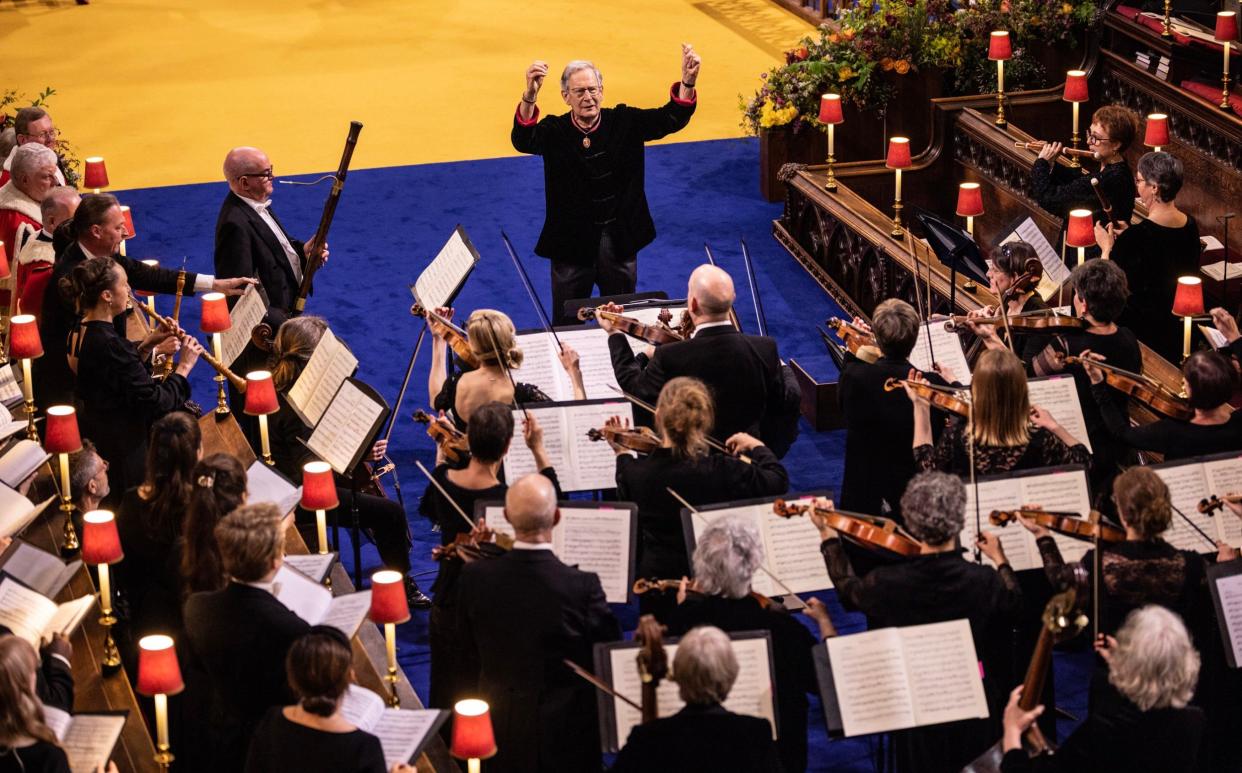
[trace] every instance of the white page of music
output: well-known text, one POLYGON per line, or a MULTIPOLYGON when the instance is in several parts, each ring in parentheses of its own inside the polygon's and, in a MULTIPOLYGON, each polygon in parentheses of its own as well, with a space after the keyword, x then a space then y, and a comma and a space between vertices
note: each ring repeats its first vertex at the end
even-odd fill
MULTIPOLYGON (((617 397, 613 388, 619 388, 612 365, 608 342, 609 334, 597 327, 584 327, 576 330, 556 332, 561 341, 576 350, 580 356, 579 365, 582 372, 586 399, 611 399, 617 397)), ((566 376, 568 395, 566 399, 572 399, 572 391, 566 376)), ((555 363, 560 368, 559 360, 555 363)))
POLYGON ((919 337, 909 357, 910 363, 918 370, 930 373, 936 372, 933 366, 933 354, 935 363, 951 370, 952 380, 965 385, 970 385, 972 376, 969 365, 965 357, 959 335, 945 330, 945 319, 928 321, 921 326, 919 337))
POLYGON ((231 366, 250 342, 252 329, 262 321, 267 310, 262 295, 254 285, 247 287, 238 301, 229 312, 230 328, 221 333, 221 359, 225 365, 231 366))
POLYGON ((1236 574, 1217 579, 1216 584, 1218 595, 1224 618, 1218 622, 1225 627, 1229 637, 1235 663, 1242 666, 1242 575, 1236 574))
POLYGON ((260 460, 255 460, 247 470, 247 504, 254 504, 267 502, 277 505, 283 515, 293 510, 301 499, 302 487, 292 485, 281 475, 260 460))
POLYGON ((0 581, 0 623, 8 628, 15 634, 25 639, 38 649, 40 642, 57 612, 57 605, 53 601, 9 578, 0 581))
POLYGON ((309 449, 332 466, 337 473, 345 474, 354 455, 365 441, 370 430, 383 412, 383 407, 366 395, 353 383, 346 381, 341 386, 307 443, 309 449))
MULTIPOLYGON (((548 460, 557 473, 561 486, 568 488, 568 478, 573 474, 567 444, 571 442, 566 438, 564 426, 566 422, 564 411, 561 407, 528 408, 529 413, 538 423, 543 432, 543 444, 548 460)), ((508 486, 526 475, 538 472, 533 455, 523 440, 523 424, 526 419, 526 412, 514 409, 513 416, 515 425, 514 436, 503 466, 505 482, 508 486)), ((607 444, 601 441, 600 445, 608 448, 607 444)))
POLYGON ((304 370, 288 392, 288 400, 311 426, 318 424, 339 386, 356 371, 359 362, 329 328, 325 330, 304 370))
POLYGON ((291 611, 304 620, 312 625, 320 623, 332 601, 332 593, 326 588, 288 565, 282 565, 274 579, 276 586, 273 595, 291 611))
MULTIPOLYGON (((544 446, 549 460, 556 471, 563 490, 573 491, 616 488, 616 454, 605 441, 590 441, 587 435, 589 429, 602 427, 607 419, 615 415, 633 423, 633 408, 626 402, 586 404, 528 409, 544 431, 544 446)), ((526 417, 522 410, 515 410, 513 416, 517 430, 504 466, 506 484, 510 484, 525 475, 537 472, 532 454, 521 440, 520 429, 526 417)))
MULTIPOLYGON (((728 710, 738 714, 763 718, 769 721, 774 739, 776 734, 773 687, 771 677, 767 637, 732 639, 733 650, 738 662, 738 677, 723 705, 728 710)), ((613 688, 620 694, 640 704, 642 686, 635 661, 637 650, 633 648, 614 648, 609 651, 613 688)), ((630 705, 613 698, 618 745, 623 746, 633 726, 641 723, 641 713, 630 705)), ((660 683, 657 693, 658 716, 670 717, 686 705, 680 699, 678 686, 669 678, 660 683)), ((670 666, 675 656, 677 644, 664 644, 670 666)))
POLYGON ((1074 378, 1070 375, 1058 375, 1049 377, 1029 379, 1028 384, 1029 401, 1032 406, 1038 406, 1049 411, 1064 428, 1077 440, 1083 443, 1089 451, 1093 451, 1086 427, 1074 378))
POLYGON ((316 553, 285 555, 283 560, 284 564, 313 580, 326 576, 332 565, 337 559, 337 553, 320 554, 316 553))
POLYGON ((45 589, 63 585, 68 576, 72 576, 81 565, 81 561, 76 561, 66 564, 56 557, 24 541, 15 541, 15 548, 3 565, 0 565, 0 570, 20 580, 30 588, 45 589))
POLYGON ((318 624, 332 626, 342 631, 348 637, 352 637, 357 631, 370 608, 371 598, 371 589, 333 597, 318 624))
MULTIPOLYGON (((671 313, 671 318, 668 324, 675 329, 682 319, 683 312, 688 309, 684 306, 671 306, 669 307, 647 307, 627 309, 623 314, 637 319, 644 324, 655 325, 659 323, 659 314, 666 308, 671 313)), ((625 335, 635 355, 644 352, 650 344, 633 336, 625 335)))
MULTIPOLYGON (((1042 562, 1035 539, 1021 524, 1015 522, 1002 526, 992 526, 988 519, 993 510, 1015 510, 1027 505, 1038 505, 1049 511, 1075 513, 1081 517, 1091 509, 1085 473, 1079 469, 1024 477, 983 481, 978 484, 979 518, 983 531, 998 534, 1007 558, 1015 571, 1043 568, 1042 562)), ((964 526, 960 539, 963 547, 973 552, 976 533, 975 485, 966 484, 967 502, 964 526)), ((1065 561, 1078 561, 1089 547, 1090 543, 1053 533, 1065 561)), ((984 556, 984 561, 991 565, 991 561, 984 556)))
MULTIPOLYGON (((1209 493, 1222 498, 1230 494, 1242 494, 1242 456, 1232 458, 1204 461, 1203 466, 1209 493)), ((1242 546, 1242 521, 1225 508, 1217 511, 1213 519, 1216 523, 1218 538, 1233 546, 1242 546)))
MULTIPOLYGON (((758 527, 764 544, 764 567, 783 582, 784 586, 774 580, 762 569, 756 572, 752 582, 754 591, 768 596, 810 592, 831 588, 832 584, 820 548, 821 541, 818 531, 807 516, 784 518, 775 514, 771 502, 743 506, 705 510, 691 516, 696 538, 716 519, 725 515, 737 515, 749 520, 758 527)), ((786 499, 789 503, 810 504, 814 498, 786 499)))
POLYGON ((370 732, 380 739, 386 766, 390 769, 398 763, 411 763, 414 753, 429 733, 440 713, 435 710, 385 709, 376 721, 370 728, 370 732))
POLYGON ((427 311, 432 311, 448 304, 453 293, 472 269, 476 259, 463 238, 461 230, 455 230, 436 256, 419 276, 414 285, 414 295, 427 311))
POLYGON ((0 537, 12 536, 22 531, 33 519, 41 508, 37 508, 30 500, 17 491, 0 483, 0 537))
POLYGON ((23 396, 22 390, 18 383, 14 368, 15 363, 5 366, 0 366, 0 403, 9 403, 21 400, 23 396))
POLYGON ((974 718, 983 718, 989 715, 969 621, 961 619, 945 622, 900 628, 916 722, 921 726, 974 718))
MULTIPOLYGON (((1197 508, 1199 502, 1209 494, 1209 486, 1203 463, 1197 462, 1152 469, 1169 487, 1171 504, 1211 538, 1217 535, 1216 519, 1200 513, 1197 508)), ((1168 528, 1162 536, 1173 547, 1201 553, 1216 552, 1217 548, 1194 529, 1175 511, 1168 528)))
POLYGON ((906 664, 900 635, 896 627, 830 638, 826 642, 845 736, 852 736, 912 727, 916 724, 914 708, 906 673, 906 664))
POLYGON ((520 333, 516 338, 516 343, 523 353, 523 361, 521 367, 512 369, 513 380, 533 384, 554 400, 572 400, 573 396, 568 377, 557 358, 555 342, 547 332, 520 333))
POLYGON ((69 760, 72 773, 93 773, 99 767, 107 764, 126 721, 125 716, 108 714, 78 714, 70 717, 62 732, 57 732, 57 736, 69 760))
MULTIPOLYGON (((622 604, 628 601, 631 547, 630 543, 632 511, 628 509, 560 507, 561 521, 553 528, 552 537, 553 552, 562 562, 598 576, 608 602, 622 604)), ((491 506, 486 508, 484 514, 487 525, 499 533, 512 537, 516 536, 512 525, 504 518, 503 507, 491 506)))

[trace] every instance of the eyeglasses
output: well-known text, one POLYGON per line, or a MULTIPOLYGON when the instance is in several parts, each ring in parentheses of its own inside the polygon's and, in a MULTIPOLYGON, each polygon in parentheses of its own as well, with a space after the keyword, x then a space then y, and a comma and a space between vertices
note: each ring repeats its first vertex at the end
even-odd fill
POLYGON ((26 133, 21 136, 31 137, 42 142, 46 142, 58 139, 59 133, 57 129, 52 129, 47 131, 38 133, 26 133))
POLYGON ((1087 138, 1088 143, 1097 143, 1110 142, 1111 138, 1106 137, 1102 137, 1092 132, 1089 132, 1087 138))
POLYGON ((585 88, 581 88, 571 89, 570 92, 575 98, 580 99, 588 95, 594 98, 600 94, 600 89, 597 87, 587 87, 585 88))
POLYGON ((254 177, 266 179, 270 179, 274 178, 274 167, 269 167, 263 171, 239 175, 239 179, 246 177, 254 177))

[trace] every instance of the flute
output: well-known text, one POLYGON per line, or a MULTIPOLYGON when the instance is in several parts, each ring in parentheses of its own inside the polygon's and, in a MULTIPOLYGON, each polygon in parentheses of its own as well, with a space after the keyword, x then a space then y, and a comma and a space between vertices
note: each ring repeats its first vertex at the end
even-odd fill
MULTIPOLYGON (((1064 147, 1060 150, 1060 154, 1074 157, 1095 159, 1096 155, 1093 151, 1087 150, 1064 147)), ((1040 151, 1048 144, 1042 141, 1028 142, 1015 141, 1014 145, 1017 148, 1040 151)))
MULTIPOLYGON (((246 392, 246 380, 232 372, 226 365, 215 357, 204 348, 200 355, 200 357, 231 383, 238 392, 242 393, 246 392)), ((150 310, 145 306, 131 299, 132 308, 140 310, 154 323, 160 323, 170 330, 177 330, 177 323, 171 319, 150 310)))

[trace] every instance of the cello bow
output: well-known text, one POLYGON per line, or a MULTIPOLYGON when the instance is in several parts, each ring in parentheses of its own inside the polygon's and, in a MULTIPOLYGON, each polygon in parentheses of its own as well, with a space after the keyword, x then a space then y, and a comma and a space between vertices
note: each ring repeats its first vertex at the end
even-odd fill
POLYGON ((349 130, 337 172, 331 176, 333 184, 323 209, 319 225, 306 252, 307 262, 292 313, 296 315, 301 314, 305 309, 307 299, 312 289, 314 276, 324 263, 324 253, 328 235, 348 172, 355 146, 363 124, 358 121, 351 121, 349 130))

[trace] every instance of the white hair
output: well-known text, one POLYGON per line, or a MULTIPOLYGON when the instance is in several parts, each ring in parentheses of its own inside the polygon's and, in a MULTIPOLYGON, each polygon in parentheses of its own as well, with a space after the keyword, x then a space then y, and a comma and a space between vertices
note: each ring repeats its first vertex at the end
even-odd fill
POLYGON ((751 581, 755 572, 764 560, 762 540, 757 527, 753 522, 736 515, 728 515, 717 519, 698 537, 693 559, 695 581, 700 591, 708 595, 717 595, 735 599, 745 597, 750 591, 751 581))
POLYGON ((589 70, 593 72, 596 78, 597 85, 601 90, 603 87, 603 82, 602 75, 597 67, 591 62, 587 60, 573 60, 566 65, 562 73, 560 81, 562 93, 568 91, 568 83, 569 79, 574 73, 585 70, 589 70))
POLYGON ((672 678, 678 685, 681 699, 688 705, 701 705, 724 702, 737 678, 739 666, 730 638, 720 629, 712 626, 701 626, 693 629, 679 640, 673 662, 672 678))
POLYGON ((908 485, 900 501, 902 513, 908 530, 918 539, 932 545, 940 545, 956 537, 963 529, 966 503, 966 490, 960 478, 946 473, 931 471, 916 475, 908 485))
POLYGON ((1148 605, 1130 613, 1117 635, 1117 646, 1109 662, 1109 682, 1123 695, 1143 711, 1168 707, 1184 708, 1193 696, 1199 675, 1200 656, 1193 646, 1184 623, 1178 615, 1161 606, 1148 605))
POLYGON ((52 150, 41 144, 29 142, 18 147, 13 155, 11 166, 11 175, 15 178, 35 173, 41 168, 49 165, 54 167, 58 164, 56 155, 52 150))

